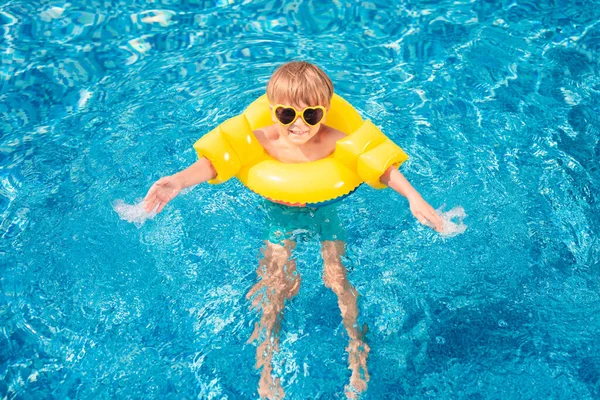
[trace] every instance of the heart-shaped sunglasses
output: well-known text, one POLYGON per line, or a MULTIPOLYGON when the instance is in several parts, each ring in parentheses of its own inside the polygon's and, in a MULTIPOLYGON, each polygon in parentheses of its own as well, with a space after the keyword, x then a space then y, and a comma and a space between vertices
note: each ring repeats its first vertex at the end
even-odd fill
POLYGON ((321 106, 307 107, 300 111, 296 110, 294 107, 277 104, 279 105, 271 106, 275 118, 284 126, 288 126, 294 123, 299 115, 307 125, 314 126, 322 122, 323 118, 325 117, 326 111, 325 107, 321 106))

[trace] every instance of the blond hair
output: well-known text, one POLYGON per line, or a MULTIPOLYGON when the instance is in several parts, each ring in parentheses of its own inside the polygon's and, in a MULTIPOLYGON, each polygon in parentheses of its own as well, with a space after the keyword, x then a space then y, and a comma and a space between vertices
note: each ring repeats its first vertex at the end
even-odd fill
POLYGON ((323 105, 321 106, 329 107, 331 99, 333 95, 333 85, 331 80, 318 66, 302 61, 295 61, 286 63, 277 68, 271 77, 267 85, 267 96, 271 104, 275 104, 292 103, 296 104, 303 103, 309 106, 323 105))

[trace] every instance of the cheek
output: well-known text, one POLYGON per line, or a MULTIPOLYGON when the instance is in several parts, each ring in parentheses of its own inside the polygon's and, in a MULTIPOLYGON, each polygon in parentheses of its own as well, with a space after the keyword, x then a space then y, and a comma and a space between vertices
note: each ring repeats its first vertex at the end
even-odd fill
POLYGON ((312 135, 316 134, 319 130, 321 126, 321 124, 318 124, 314 126, 309 128, 309 131, 311 135, 312 135))
POLYGON ((277 123, 278 124, 275 124, 277 132, 281 135, 287 134, 288 130, 289 127, 285 127, 277 123))

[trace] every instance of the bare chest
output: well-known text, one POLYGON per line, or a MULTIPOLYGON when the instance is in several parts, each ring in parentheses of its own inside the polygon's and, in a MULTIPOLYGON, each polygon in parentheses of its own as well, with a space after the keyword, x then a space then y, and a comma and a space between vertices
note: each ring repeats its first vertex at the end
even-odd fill
POLYGON ((262 146, 269 155, 279 161, 286 163, 301 163, 319 160, 328 156, 335 150, 335 143, 329 146, 312 146, 301 150, 297 148, 290 148, 273 143, 269 143, 262 146))

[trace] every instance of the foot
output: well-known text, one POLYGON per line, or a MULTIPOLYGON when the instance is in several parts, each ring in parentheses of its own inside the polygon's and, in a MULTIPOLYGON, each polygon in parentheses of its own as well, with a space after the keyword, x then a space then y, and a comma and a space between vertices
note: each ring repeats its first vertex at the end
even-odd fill
POLYGON ((282 399, 286 396, 280 383, 280 378, 273 379, 272 377, 270 368, 264 367, 262 371, 261 376, 259 383, 258 392, 261 398, 271 400, 282 399))
POLYGON ((349 368, 352 372, 349 385, 346 385, 345 390, 346 397, 349 399, 356 399, 363 392, 367 390, 367 383, 370 379, 367 366, 367 360, 370 348, 366 343, 361 340, 356 340, 352 339, 349 343, 348 347, 346 349, 348 353, 349 368))

